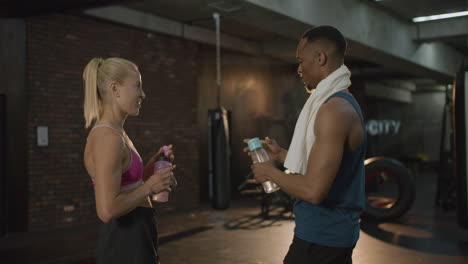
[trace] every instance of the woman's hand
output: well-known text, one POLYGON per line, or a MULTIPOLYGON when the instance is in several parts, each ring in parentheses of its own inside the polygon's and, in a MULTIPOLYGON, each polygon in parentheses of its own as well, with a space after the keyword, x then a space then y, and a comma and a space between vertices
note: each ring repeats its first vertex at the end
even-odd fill
POLYGON ((150 195, 157 194, 164 191, 172 191, 171 186, 173 183, 172 176, 173 178, 173 170, 177 166, 173 165, 175 166, 168 167, 161 170, 157 172, 150 176, 148 180, 144 182, 149 186, 150 186, 150 195))
MULTIPOLYGON (((173 151, 173 145, 171 144, 167 146, 169 150, 168 152, 169 154, 169 159, 171 163, 173 163, 175 158, 173 151)), ((162 150, 163 152, 163 147, 161 147, 158 152, 155 156, 156 156, 156 159, 160 154, 162 150)))
MULTIPOLYGON (((160 154, 163 150, 163 147, 161 147, 150 159, 146 164, 144 168, 143 180, 145 181, 153 174, 154 170, 154 165, 158 158, 160 154)), ((169 159, 172 164, 175 159, 175 157, 172 149, 173 147, 172 143, 168 146, 169 150, 169 159)))

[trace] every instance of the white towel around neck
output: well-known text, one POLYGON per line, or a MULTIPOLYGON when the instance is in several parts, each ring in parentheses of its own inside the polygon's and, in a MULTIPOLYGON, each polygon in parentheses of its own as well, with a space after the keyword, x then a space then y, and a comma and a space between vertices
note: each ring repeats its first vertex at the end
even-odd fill
POLYGON ((350 78, 351 74, 347 67, 343 63, 343 65, 321 81, 319 83, 306 102, 300 114, 296 124, 292 141, 290 145, 284 165, 291 172, 302 174, 304 175, 306 172, 309 155, 311 148, 315 141, 314 126, 315 121, 318 110, 323 103, 332 95, 337 92, 347 89, 351 84, 350 78))

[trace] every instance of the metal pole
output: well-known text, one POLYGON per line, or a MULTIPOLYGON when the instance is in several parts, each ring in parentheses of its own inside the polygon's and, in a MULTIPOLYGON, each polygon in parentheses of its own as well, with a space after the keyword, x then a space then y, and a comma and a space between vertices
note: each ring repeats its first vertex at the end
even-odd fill
POLYGON ((216 64, 217 76, 216 80, 217 92, 217 105, 219 109, 220 107, 220 102, 221 82, 221 56, 220 51, 221 53, 220 46, 220 14, 215 12, 214 14, 213 12, 213 17, 215 21, 216 29, 216 64))

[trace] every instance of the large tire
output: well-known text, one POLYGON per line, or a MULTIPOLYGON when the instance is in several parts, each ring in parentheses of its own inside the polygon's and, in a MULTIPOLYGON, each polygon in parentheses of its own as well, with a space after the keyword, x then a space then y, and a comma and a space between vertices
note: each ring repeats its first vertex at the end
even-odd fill
POLYGON ((400 162, 394 159, 383 157, 375 157, 366 160, 366 201, 365 210, 362 216, 363 219, 368 220, 387 221, 397 219, 408 211, 413 203, 415 196, 415 188, 413 176, 409 170, 400 162), (371 186, 374 177, 382 173, 388 175, 395 182, 398 187, 398 196, 392 206, 388 208, 380 208, 370 205, 368 198, 368 190, 371 186))

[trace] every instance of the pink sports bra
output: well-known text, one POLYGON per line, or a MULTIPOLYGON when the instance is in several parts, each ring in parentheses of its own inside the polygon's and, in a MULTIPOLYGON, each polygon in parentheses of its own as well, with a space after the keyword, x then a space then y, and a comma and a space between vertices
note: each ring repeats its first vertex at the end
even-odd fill
MULTIPOLYGON (((99 125, 93 127, 90 132, 95 129, 101 127, 107 127, 112 129, 118 133, 122 138, 130 151, 131 157, 130 164, 121 177, 121 191, 126 192, 130 191, 134 189, 143 183, 142 181, 143 173, 143 163, 138 154, 129 147, 126 142, 122 134, 114 128, 108 125, 103 124, 99 125)), ((94 184, 94 178, 93 180, 93 186, 94 184)))

